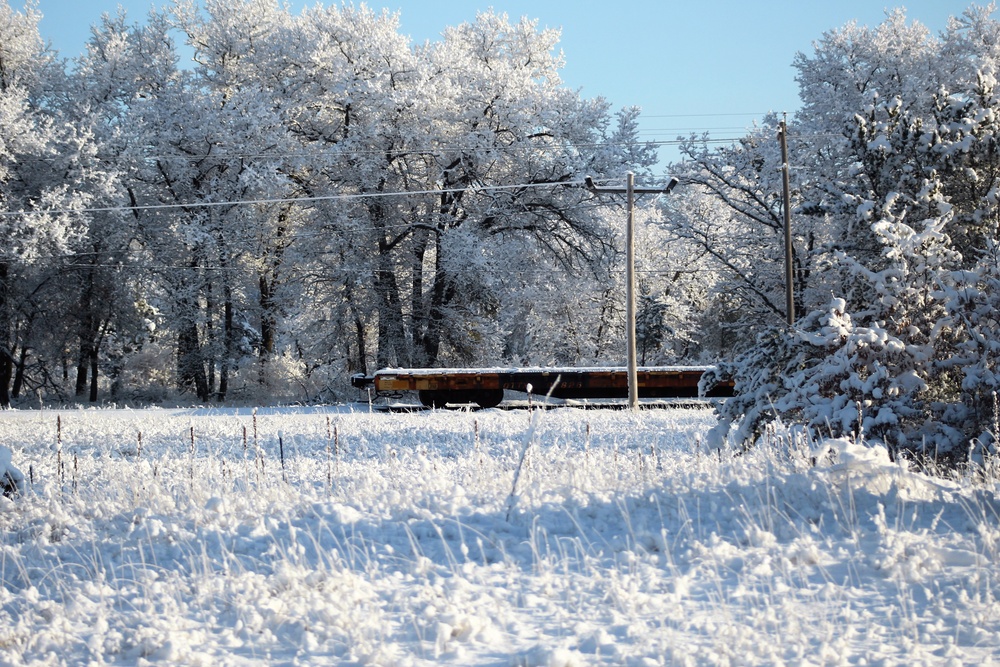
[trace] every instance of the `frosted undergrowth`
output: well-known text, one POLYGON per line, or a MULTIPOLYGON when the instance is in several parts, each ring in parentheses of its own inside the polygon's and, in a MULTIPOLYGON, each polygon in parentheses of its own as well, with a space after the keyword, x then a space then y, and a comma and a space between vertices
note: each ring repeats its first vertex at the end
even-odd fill
POLYGON ((813 446, 774 436, 770 445, 739 456, 700 453, 698 444, 713 423, 707 410, 591 411, 564 409, 544 412, 532 433, 527 412, 379 414, 334 408, 294 411, 131 411, 3 412, 0 434, 26 478, 25 496, 0 503, 0 664, 281 664, 490 665, 989 664, 1000 646, 997 562, 1000 531, 996 479, 930 477, 891 462, 883 451, 838 440, 813 446), (512 482, 527 447, 512 503, 512 482))

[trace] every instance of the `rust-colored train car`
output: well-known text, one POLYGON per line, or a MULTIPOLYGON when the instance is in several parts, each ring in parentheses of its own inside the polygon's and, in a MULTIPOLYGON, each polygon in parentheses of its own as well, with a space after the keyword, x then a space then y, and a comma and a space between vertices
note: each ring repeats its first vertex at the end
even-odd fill
MULTIPOLYGON (((531 393, 565 399, 627 398, 628 394, 627 369, 618 367, 599 368, 527 368, 521 369, 499 368, 462 369, 381 369, 372 376, 355 375, 351 383, 358 388, 374 387, 376 395, 399 395, 403 392, 417 392, 420 402, 428 407, 443 407, 448 404, 477 404, 482 407, 495 407, 503 401, 505 390, 531 393)), ((644 367, 637 370, 639 398, 672 398, 723 397, 732 395, 732 383, 717 384, 702 395, 699 390, 699 382, 708 367, 644 367)))

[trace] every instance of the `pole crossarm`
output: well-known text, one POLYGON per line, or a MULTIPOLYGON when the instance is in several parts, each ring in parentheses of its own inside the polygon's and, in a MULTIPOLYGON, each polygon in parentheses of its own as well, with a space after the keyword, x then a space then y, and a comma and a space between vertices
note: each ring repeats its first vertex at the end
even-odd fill
MULTIPOLYGON (((585 176, 585 185, 587 189, 596 194, 604 193, 613 194, 627 194, 630 190, 626 187, 597 186, 591 176, 585 176)), ((672 178, 664 188, 645 188, 635 187, 630 191, 634 194, 669 194, 679 182, 677 178, 672 178)))

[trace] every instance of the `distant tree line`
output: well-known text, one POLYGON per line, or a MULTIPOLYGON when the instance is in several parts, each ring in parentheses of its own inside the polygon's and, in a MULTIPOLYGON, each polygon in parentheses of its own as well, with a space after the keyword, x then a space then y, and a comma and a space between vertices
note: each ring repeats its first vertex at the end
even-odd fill
POLYGON ((132 24, 124 15, 105 17, 94 27, 85 53, 68 63, 45 46, 32 5, 22 12, 0 5, 0 405, 37 400, 140 401, 179 397, 197 400, 331 400, 345 396, 349 375, 382 367, 604 360, 622 334, 620 290, 614 287, 619 232, 607 205, 574 184, 586 176, 619 178, 630 169, 646 177, 656 158, 654 147, 637 140, 637 109, 612 110, 604 99, 584 99, 559 81, 558 33, 488 11, 470 23, 447 29, 439 41, 416 46, 399 33, 396 15, 359 6, 316 7, 295 16, 272 0, 209 1, 201 5, 181 2, 132 24))

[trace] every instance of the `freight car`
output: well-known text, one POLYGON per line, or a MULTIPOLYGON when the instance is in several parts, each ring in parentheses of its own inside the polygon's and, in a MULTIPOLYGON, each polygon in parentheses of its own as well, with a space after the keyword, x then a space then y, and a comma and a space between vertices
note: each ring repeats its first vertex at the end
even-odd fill
MULTIPOLYGON (((373 387, 376 396, 400 396, 404 392, 417 392, 420 403, 429 407, 474 403, 485 408, 498 406, 504 399, 505 391, 526 392, 566 399, 624 398, 628 396, 628 376, 626 368, 530 368, 520 369, 498 368, 466 369, 381 369, 371 376, 360 374, 352 377, 352 385, 361 389, 373 387)), ((720 383, 701 394, 698 385, 708 367, 644 367, 637 370, 639 398, 668 398, 723 397, 732 395, 732 383, 720 383)))

